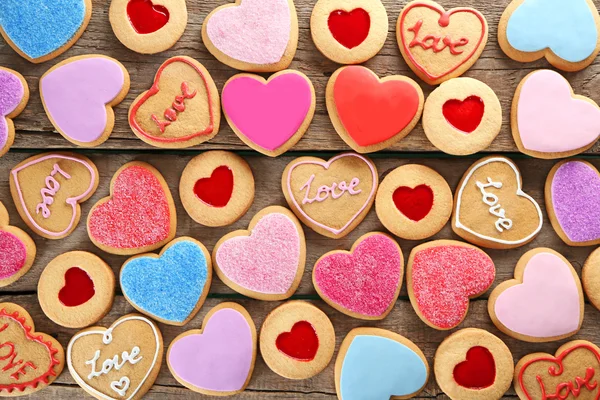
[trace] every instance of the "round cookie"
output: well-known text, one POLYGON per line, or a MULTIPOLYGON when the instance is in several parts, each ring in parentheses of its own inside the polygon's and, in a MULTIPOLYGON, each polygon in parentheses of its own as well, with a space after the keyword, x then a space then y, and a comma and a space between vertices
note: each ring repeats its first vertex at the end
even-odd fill
POLYGON ((453 333, 442 342, 436 351, 434 359, 434 369, 436 381, 444 393, 454 400, 500 400, 511 386, 514 372, 514 361, 510 350, 503 341, 496 336, 484 330, 475 328, 466 328, 453 333))
POLYGON ((179 192, 182 204, 189 216, 199 224, 212 227, 224 226, 232 224, 244 215, 253 203, 255 191, 254 180, 251 168, 245 160, 234 153, 223 151, 209 151, 192 158, 183 171, 179 185, 179 192))
POLYGON ((424 99, 422 90, 418 84, 410 78, 400 75, 392 75, 380 79, 374 72, 364 66, 346 66, 335 71, 328 82, 326 90, 326 105, 329 116, 336 131, 348 146, 360 153, 368 153, 378 151, 389 147, 409 134, 417 124, 422 114, 424 99))
POLYGON ((479 58, 487 42, 488 36, 488 26, 485 17, 478 11, 472 8, 460 7, 447 10, 435 2, 428 0, 417 0, 409 2, 404 8, 398 19, 396 31, 398 44, 403 57, 408 65, 422 80, 431 85, 437 85, 451 78, 458 77, 468 70, 479 58))
POLYGON ((43 271, 38 282, 38 298, 42 309, 48 318, 57 324, 69 328, 80 328, 88 326, 102 319, 110 310, 113 303, 115 287, 115 276, 110 266, 94 254, 82 251, 71 251, 60 255, 52 260, 43 271))
POLYGON ((0 287, 5 287, 15 282, 29 271, 34 262, 36 255, 36 246, 34 242, 28 234, 19 228, 9 225, 9 215, 4 205, 0 201, 0 287))
POLYGON ((492 291, 488 301, 488 310, 491 318, 497 328, 506 334, 517 339, 529 342, 546 342, 559 340, 572 336, 578 332, 582 324, 584 316, 584 298, 580 280, 577 273, 567 259, 554 250, 546 248, 537 248, 527 252, 519 259, 514 272, 514 279, 503 282, 492 291))
POLYGON ((285 378, 294 379, 308 379, 318 374, 325 369, 331 360, 335 347, 335 333, 333 325, 325 313, 310 303, 303 301, 291 301, 281 305, 270 312, 265 319, 260 332, 260 349, 262 357, 271 370, 285 378))
POLYGON ((287 151, 300 140, 308 128, 313 118, 315 111, 315 93, 314 88, 309 78, 301 72, 293 70, 284 70, 272 75, 266 81, 262 76, 251 74, 236 74, 225 83, 222 93, 222 105, 224 114, 231 128, 242 141, 250 147, 259 152, 268 156, 275 157, 287 151))
POLYGON ((29 89, 26 81, 21 74, 8 68, 0 67, 0 157, 8 152, 14 141, 15 135, 15 129, 12 119, 16 118, 23 110, 27 105, 29 98, 29 89))
POLYGON ((318 0, 313 9, 310 21, 310 26, 312 38, 318 50, 326 57, 335 62, 342 64, 359 64, 368 60, 377 54, 384 45, 388 32, 388 18, 386 10, 380 0, 318 0))
POLYGON ((470 155, 486 149, 493 141, 500 131, 502 126, 502 111, 500 102, 492 89, 484 83, 473 78, 462 77, 450 79, 444 82, 429 95, 425 103, 423 114, 423 128, 427 137, 435 147, 448 154, 457 155, 470 155))
POLYGON ((225 4, 215 9, 205 18, 202 28, 202 40, 209 52, 221 62, 233 68, 244 71, 257 72, 275 72, 288 68, 296 52, 298 41, 298 21, 295 6, 293 0, 237 0, 232 4, 225 4))
POLYGON ((561 1, 517 0, 512 0, 500 18, 498 28, 498 41, 505 54, 512 59, 521 62, 530 62, 544 58, 556 68, 566 71, 578 71, 584 69, 593 62, 600 50, 600 37, 598 33, 600 24, 600 18, 596 6, 592 0, 577 0, 566 2, 561 1))
POLYGON ((388 173, 379 186, 375 202, 377 215, 382 224, 391 232, 402 239, 413 240, 421 240, 432 236, 439 232, 447 223, 452 213, 453 194, 445 179, 434 170, 425 166, 414 164, 405 164, 388 173))
POLYGON ((582 269, 582 282, 584 291, 592 305, 600 310, 600 258, 600 253, 599 249, 595 249, 587 258, 582 269))
POLYGON ((109 9, 109 19, 113 31, 118 40, 129 49, 142 54, 155 54, 169 49, 177 42, 184 32, 187 24, 187 9, 185 0, 112 0, 109 9))

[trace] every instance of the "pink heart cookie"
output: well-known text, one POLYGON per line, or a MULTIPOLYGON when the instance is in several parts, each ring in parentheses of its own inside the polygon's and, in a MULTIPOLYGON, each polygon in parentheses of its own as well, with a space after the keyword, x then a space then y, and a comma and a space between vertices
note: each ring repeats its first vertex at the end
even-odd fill
POLYGON ((4 287, 16 281, 30 269, 36 257, 36 248, 35 244, 29 235, 21 229, 9 225, 9 215, 4 205, 0 201, 0 287, 4 287))
POLYGON ((247 296, 258 299, 267 300, 280 300, 288 298, 296 291, 304 270, 306 251, 304 234, 299 222, 289 210, 279 206, 272 206, 264 209, 254 216, 247 230, 240 230, 229 233, 218 241, 213 252, 213 263, 216 273, 223 282, 234 290, 247 296))
POLYGON ((356 318, 368 320, 376 320, 383 319, 392 309, 399 294, 402 282, 403 270, 403 257, 400 247, 392 238, 385 234, 377 232, 373 232, 362 236, 354 244, 349 252, 337 250, 327 253, 318 259, 313 270, 313 282, 316 290, 320 297, 330 305, 341 312, 356 318))
POLYGON ((27 104, 29 97, 29 90, 26 82, 23 76, 17 72, 6 68, 0 67, 0 156, 5 154, 13 144, 15 132, 14 126, 12 119, 19 115, 23 110, 27 104))

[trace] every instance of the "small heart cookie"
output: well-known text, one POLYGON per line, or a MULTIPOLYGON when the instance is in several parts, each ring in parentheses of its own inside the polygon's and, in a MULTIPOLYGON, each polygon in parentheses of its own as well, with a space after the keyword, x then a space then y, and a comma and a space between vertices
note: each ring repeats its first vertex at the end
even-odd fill
POLYGON ((0 157, 8 152, 14 141, 15 135, 15 129, 12 119, 18 116, 27 105, 29 98, 29 89, 27 83, 21 74, 7 68, 0 67, 0 157))
POLYGON ((36 246, 34 242, 28 234, 19 228, 9 225, 9 215, 4 205, 0 201, 0 287, 4 287, 11 284, 27 273, 33 264, 36 256, 36 246))

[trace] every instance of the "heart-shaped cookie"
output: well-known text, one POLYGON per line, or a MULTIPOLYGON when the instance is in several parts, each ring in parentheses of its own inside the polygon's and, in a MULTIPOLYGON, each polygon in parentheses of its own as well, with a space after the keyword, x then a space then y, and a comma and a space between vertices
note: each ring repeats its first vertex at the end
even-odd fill
POLYGON ((296 291, 304 271, 306 255, 306 247, 304 235, 301 225, 291 212, 284 207, 276 206, 270 206, 262 210, 254 216, 249 225, 248 230, 240 230, 229 233, 220 239, 215 246, 212 258, 215 272, 224 283, 236 291, 250 297, 265 300, 280 300, 288 298, 296 291))
POLYGON ((25 2, 18 0, 3 0, 0 4, 0 33, 6 41, 19 55, 33 63, 40 63, 55 58, 64 52, 74 44, 84 32, 92 15, 92 0, 39 0, 31 2, 25 2))
POLYGON ((0 157, 8 152, 14 141, 15 131, 12 119, 18 116, 23 110, 27 104, 29 99, 29 89, 27 83, 22 75, 15 71, 6 68, 0 67, 0 157))
POLYGON ((409 134, 416 125, 422 113, 424 99, 422 90, 416 82, 405 76, 397 75, 389 76, 381 79, 368 68, 360 66, 348 66, 338 69, 329 79, 326 91, 326 101, 328 113, 337 132, 344 141, 357 152, 364 153, 379 151, 392 145, 409 134))
POLYGON ((212 278, 212 271, 210 255, 202 243, 190 237, 181 237, 171 242, 162 249, 159 255, 149 254, 136 256, 126 261, 121 268, 120 281, 123 293, 127 300, 139 311, 152 317, 161 322, 172 325, 182 326, 192 319, 201 307, 208 293, 212 278))
POLYGON ((334 157, 327 161, 314 157, 300 157, 288 164, 282 175, 282 190, 291 209, 301 221, 322 235, 333 238, 340 238, 345 236, 353 230, 364 218, 369 211, 373 203, 378 184, 378 176, 376 167, 370 160, 363 156, 352 153, 345 153, 334 157))
POLYGON ((532 240, 541 230, 543 220, 540 207, 536 201, 522 190, 522 181, 519 169, 509 158, 498 156, 491 156, 479 160, 468 169, 458 186, 455 197, 454 212, 452 228, 455 233, 474 244, 490 248, 507 249, 521 246, 532 240))
POLYGON ((409 66, 421 79, 432 85, 436 85, 451 78, 460 76, 474 64, 481 54, 487 42, 488 34, 488 27, 485 17, 478 11, 472 8, 463 7, 446 10, 435 2, 427 0, 417 0, 409 3, 405 6, 399 17, 397 27, 397 37, 401 53, 409 66))
POLYGON ((88 234, 92 242, 101 249, 112 254, 127 255, 137 254, 154 250, 161 247, 173 239, 175 235, 177 222, 175 206, 169 188, 161 174, 151 165, 141 162, 131 162, 124 165, 115 173, 110 186, 110 196, 102 199, 95 204, 89 213, 87 223, 88 234))
POLYGON ((162 363, 163 349, 163 341, 161 333, 155 323, 145 317, 134 314, 129 314, 118 319, 109 328, 99 327, 92 327, 79 332, 68 343, 66 359, 69 370, 75 381, 87 392, 98 399, 125 399, 138 400, 151 388, 159 372, 162 363))
POLYGON ((19 228, 9 225, 9 215, 4 205, 0 201, 0 287, 4 287, 16 281, 30 269, 36 257, 36 246, 34 242, 28 234, 19 228))
POLYGON ((258 75, 244 74, 235 75, 226 82, 222 94, 223 110, 229 124, 238 137, 249 146, 262 153, 271 156, 276 156, 282 154, 296 144, 307 130, 312 120, 315 109, 315 93, 312 83, 303 73, 292 70, 286 70, 274 74, 267 80, 258 75))
POLYGON ((114 125, 114 113, 112 108, 120 103, 128 93, 130 85, 128 70, 116 59, 100 55, 74 56, 59 63, 46 72, 40 79, 40 94, 45 111, 53 125, 64 138, 77 145, 85 147, 94 147, 106 141, 112 132, 114 125))
POLYGON ((225 396, 241 393, 249 383, 254 367, 256 356, 257 338, 255 325, 247 311, 241 306, 235 303, 222 303, 209 311, 203 321, 203 328, 185 332, 176 337, 169 347, 167 355, 167 364, 172 375, 183 385, 194 391, 213 396, 225 396))
POLYGON ((485 252, 474 246, 461 242, 450 240, 438 240, 419 245, 412 250, 407 265, 407 287, 411 303, 417 314, 426 324, 436 329, 445 330, 454 328, 460 324, 467 315, 470 299, 477 297, 486 292, 493 283, 495 278, 495 267, 493 261, 485 252))
POLYGON ((531 342, 543 342, 559 340, 574 335, 580 329, 584 315, 584 299, 581 283, 576 272, 567 259, 557 252, 546 248, 538 248, 527 252, 519 260, 515 268, 514 279, 506 281, 495 288, 488 301, 488 309, 493 322, 501 331, 520 340, 531 342))
POLYGON ((81 214, 80 203, 84 202, 93 195, 99 184, 97 167, 86 157, 70 153, 45 153, 24 160, 11 170, 10 188, 14 202, 21 217, 28 226, 39 235, 49 239, 60 239, 66 237, 76 228, 81 214))
POLYGON ((377 232, 373 232, 364 235, 355 242, 350 251, 335 250, 320 257, 315 264, 313 270, 313 283, 317 292, 322 299, 337 310, 353 317, 368 320, 377 320, 385 318, 393 308, 401 288, 403 273, 403 256, 399 245, 388 235, 377 232))

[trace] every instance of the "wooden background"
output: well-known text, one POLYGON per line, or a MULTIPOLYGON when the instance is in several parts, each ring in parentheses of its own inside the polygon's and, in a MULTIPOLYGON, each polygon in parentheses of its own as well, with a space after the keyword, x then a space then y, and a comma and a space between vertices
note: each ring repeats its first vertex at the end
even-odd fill
MULTIPOLYGON (((9 192, 9 170, 25 158, 49 149, 73 149, 73 145, 55 132, 43 110, 38 91, 39 77, 53 65, 71 56, 97 53, 111 56, 124 63, 131 76, 131 90, 127 97, 116 109, 116 125, 111 138, 101 146, 90 150, 77 149, 95 162, 100 172, 100 185, 96 193, 82 208, 82 221, 95 201, 107 195, 110 178, 121 165, 132 160, 146 161, 154 165, 166 178, 177 204, 178 218, 177 236, 190 235, 200 240, 211 250, 218 239, 232 230, 246 228, 252 216, 267 205, 286 205, 280 187, 280 177, 285 165, 295 157, 308 154, 329 157, 348 148, 334 131, 326 112, 324 97, 327 79, 339 66, 320 55, 312 42, 309 29, 310 14, 315 0, 296 0, 300 29, 298 50, 291 67, 305 73, 313 82, 317 95, 317 111, 312 125, 301 141, 288 153, 276 159, 271 159, 249 150, 234 134, 222 118, 221 132, 212 140, 195 148, 176 151, 165 151, 149 146, 134 136, 126 122, 127 110, 133 99, 150 86, 158 66, 169 57, 177 55, 191 56, 203 63, 213 76, 219 89, 236 71, 220 63, 207 52, 200 38, 201 25, 206 15, 217 6, 229 3, 225 0, 187 0, 189 19, 185 34, 173 48, 159 55, 145 56, 129 51, 114 38, 108 19, 109 0, 93 0, 93 15, 87 30, 73 47, 57 59, 38 65, 31 64, 18 56, 7 44, 0 40, 0 65, 17 70, 25 76, 30 86, 31 96, 28 106, 15 122, 17 130, 16 141, 11 151, 0 159, 0 199, 8 209, 13 224, 27 230, 33 237, 38 248, 38 256, 32 269, 17 282, 1 291, 0 301, 10 301, 24 306, 32 315, 38 330, 52 334, 65 346, 76 331, 58 326, 50 321, 40 309, 36 294, 37 283, 41 272, 50 260, 68 250, 86 250, 95 253, 109 263, 117 274, 126 258, 107 254, 94 247, 89 240, 83 222, 69 238, 57 241, 42 239, 28 230, 17 214, 9 192), (257 190, 255 201, 248 213, 234 225, 222 228, 205 228, 192 221, 181 206, 177 187, 182 170, 193 156, 206 149, 230 149, 245 157, 253 169, 257 190)), ((480 59, 465 75, 482 80, 496 92, 503 106, 504 118, 503 130, 487 151, 505 153, 516 161, 523 174, 524 190, 533 196, 544 209, 543 192, 545 179, 554 162, 537 160, 518 154, 510 133, 509 111, 513 93, 520 79, 533 70, 549 67, 544 60, 522 65, 509 59, 501 52, 496 40, 496 30, 500 15, 510 0, 448 0, 442 4, 447 7, 470 6, 478 8, 486 16, 490 29, 489 41, 480 59)), ((335 325, 338 346, 350 329, 360 326, 377 326, 398 332, 413 341, 423 350, 431 366, 436 348, 449 333, 430 329, 415 315, 404 287, 394 309, 383 322, 366 322, 350 318, 332 309, 318 298, 311 283, 312 266, 319 256, 333 249, 348 249, 361 234, 383 228, 372 210, 362 224, 343 240, 326 239, 306 227, 307 247, 307 265, 301 284, 293 299, 303 299, 313 302, 329 315, 335 325)), ((390 149, 371 155, 377 165, 381 180, 388 171, 407 163, 423 164, 438 170, 454 190, 464 171, 482 154, 466 157, 451 157, 439 152, 427 141, 420 124, 411 134, 390 149)), ((300 381, 287 380, 273 373, 258 356, 252 380, 245 392, 234 398, 245 399, 335 399, 333 360, 324 372, 311 379, 300 381)), ((544 226, 539 236, 527 246, 509 251, 488 251, 496 263, 497 275, 495 285, 511 277, 518 258, 529 249, 544 246, 557 250, 570 260, 578 271, 593 248, 569 248, 558 238, 545 217, 544 226)), ((267 313, 281 303, 252 300, 233 292, 215 277, 208 299, 198 314, 187 326, 180 328, 159 324, 166 346, 182 331, 198 327, 209 309, 223 301, 236 301, 246 307, 259 328, 267 313)), ((427 96, 433 88, 420 81, 409 69, 399 53, 394 32, 397 18, 406 1, 384 0, 390 23, 388 39, 382 51, 365 65, 380 75, 405 74, 418 81, 427 96)), ((487 313, 487 293, 472 302, 468 316, 459 328, 478 327, 488 330, 503 339, 511 349, 515 360, 530 352, 539 351, 553 352, 565 341, 543 344, 529 344, 509 338, 494 327, 487 313)), ((591 89, 600 87, 600 60, 583 71, 564 74, 577 92, 600 102, 600 93, 591 89)), ((146 398, 205 398, 178 385, 163 363, 162 371, 146 398)), ((75 383, 66 369, 55 383, 31 397, 44 399, 88 396, 75 383)), ((600 313, 587 302, 582 330, 575 337, 600 343, 600 313)), ((107 326, 122 315, 134 311, 118 290, 112 310, 99 324, 107 326)), ((419 398, 446 398, 432 377, 419 398)), ((600 168, 599 148, 596 144, 584 157, 600 168)), ((421 242, 398 240, 406 258, 412 248, 421 242)), ((447 225, 434 239, 449 238, 458 239, 447 225)), ((517 397, 511 388, 504 398, 517 397)))

